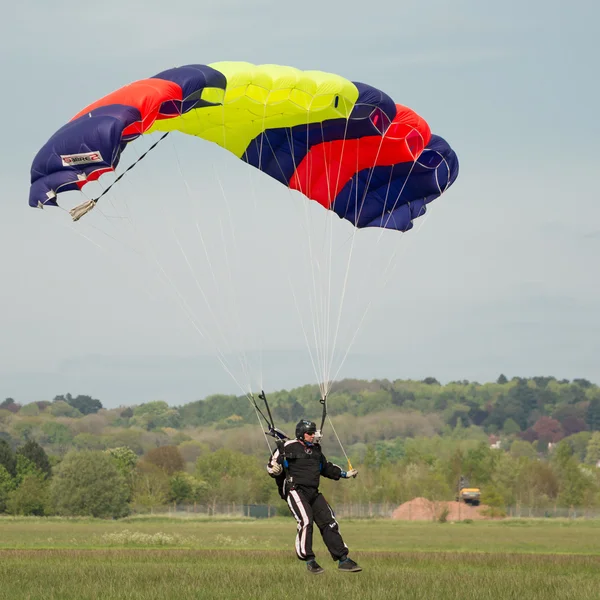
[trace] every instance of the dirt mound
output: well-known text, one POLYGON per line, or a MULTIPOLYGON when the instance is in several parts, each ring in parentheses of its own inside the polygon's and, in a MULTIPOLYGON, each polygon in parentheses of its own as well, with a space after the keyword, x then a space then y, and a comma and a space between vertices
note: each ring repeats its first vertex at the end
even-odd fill
POLYGON ((392 514, 392 518, 398 520, 417 520, 421 521, 434 520, 438 520, 444 511, 448 511, 446 519, 449 521, 458 521, 467 519, 478 520, 488 519, 489 518, 481 514, 482 510, 488 508, 485 504, 476 507, 459 502, 453 501, 446 502, 442 501, 431 501, 425 498, 419 497, 404 503, 394 510, 392 514))

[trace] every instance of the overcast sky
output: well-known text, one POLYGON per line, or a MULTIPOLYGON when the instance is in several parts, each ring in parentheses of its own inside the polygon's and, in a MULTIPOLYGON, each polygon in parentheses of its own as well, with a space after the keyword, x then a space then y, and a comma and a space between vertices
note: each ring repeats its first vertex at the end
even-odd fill
MULTIPOLYGON (((0 228, 0 395, 24 403, 65 393, 94 395, 107 406, 162 399, 179 405, 216 392, 239 393, 250 385, 271 390, 317 382, 324 372, 318 357, 312 367, 314 319, 312 281, 327 291, 328 334, 322 338, 332 359, 328 376, 493 380, 502 372, 509 376, 585 377, 600 384, 600 284, 600 198, 596 189, 600 42, 600 5, 592 0, 508 0, 497 4, 478 0, 358 3, 179 0, 176 9, 155 0, 86 4, 24 0, 4 9, 0 27, 3 133, 0 173, 4 198, 0 228), (376 86, 419 113, 458 153, 461 169, 458 181, 408 233, 361 231, 355 236, 350 226, 210 144, 180 135, 167 138, 91 213, 74 225, 62 209, 35 210, 27 207, 30 161, 50 136, 83 107, 118 87, 177 65, 223 60, 283 64, 332 72, 376 86), (237 359, 249 357, 247 370, 237 359)), ((141 140, 121 160, 125 167, 153 141, 141 140)), ((67 208, 85 198, 65 193, 67 208)))

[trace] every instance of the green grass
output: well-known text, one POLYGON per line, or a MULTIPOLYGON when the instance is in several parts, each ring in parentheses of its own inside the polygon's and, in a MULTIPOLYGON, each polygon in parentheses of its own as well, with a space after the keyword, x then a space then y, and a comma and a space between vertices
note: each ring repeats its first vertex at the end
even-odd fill
POLYGON ((115 599, 298 599, 303 597, 337 599, 517 600, 597 600, 600 596, 600 522, 546 521, 479 522, 470 524, 411 523, 387 521, 342 521, 342 532, 354 558, 362 565, 365 571, 355 574, 339 573, 316 533, 314 546, 326 574, 315 576, 308 574, 292 552, 296 524, 288 518, 242 522, 183 519, 128 519, 120 521, 4 518, 0 520, 0 599, 60 600, 115 599))

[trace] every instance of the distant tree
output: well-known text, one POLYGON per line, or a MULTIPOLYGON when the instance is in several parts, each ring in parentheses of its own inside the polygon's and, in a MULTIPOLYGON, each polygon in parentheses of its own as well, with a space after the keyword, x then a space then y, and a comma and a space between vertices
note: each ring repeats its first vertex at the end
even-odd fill
POLYGON ((527 506, 538 506, 546 504, 553 501, 557 497, 559 490, 559 481, 553 469, 547 462, 539 461, 531 461, 526 464, 519 474, 517 489, 517 501, 527 506))
POLYGON ((58 395, 53 398, 52 403, 63 402, 69 404, 71 404, 70 403, 72 399, 72 394, 68 393, 64 395, 58 395))
POLYGON ((569 416, 561 420, 560 422, 562 426, 565 436, 569 436, 580 432, 587 431, 588 427, 584 419, 579 417, 569 416))
MULTIPOLYGON (((535 409, 538 408, 538 401, 535 390, 528 383, 526 379, 519 379, 516 386, 511 388, 508 393, 509 401, 521 407, 524 412, 526 418, 528 418, 535 409)), ((531 420, 527 422, 531 425, 531 420)))
POLYGON ((531 427, 519 434, 517 435, 524 441, 530 443, 532 443, 538 440, 538 436, 534 429, 531 427))
POLYGON ((586 388, 579 385, 573 384, 569 384, 560 389, 560 394, 561 400, 570 404, 575 404, 586 401, 586 388))
POLYGON ((16 438, 21 441, 26 441, 32 438, 35 428, 35 424, 29 419, 24 419, 16 422, 12 425, 12 429, 14 434, 16 434, 16 438))
POLYGON ((587 412, 586 417, 586 421, 591 431, 600 431, 600 398, 596 397, 590 401, 587 412))
MULTIPOLYGON (((558 404, 552 412, 550 416, 562 423, 564 419, 572 417, 585 419, 586 412, 588 405, 585 401, 577 404, 568 404, 564 403, 558 404)), ((555 405, 555 402, 551 403, 555 405)))
POLYGON ((423 379, 422 382, 423 383, 427 385, 434 385, 439 386, 441 385, 437 379, 433 377, 427 377, 423 379))
POLYGON ((264 470, 259 467, 257 460, 253 457, 227 449, 222 449, 215 452, 201 456, 196 460, 196 477, 206 482, 207 486, 204 498, 214 506, 218 502, 229 501, 249 503, 261 502, 268 498, 273 487, 272 479, 264 477, 264 470))
POLYGON ((16 413, 20 411, 21 405, 17 403, 16 403, 14 399, 9 397, 5 399, 1 404, 0 402, 0 409, 3 409, 8 410, 13 413, 16 413))
POLYGON ((209 451, 207 445, 200 442, 193 440, 185 441, 178 445, 181 454, 185 462, 194 463, 200 455, 209 451))
POLYGON ((123 447, 111 448, 104 451, 113 458, 120 472, 124 475, 128 475, 135 467, 138 460, 138 455, 130 448, 125 446, 123 447))
POLYGON ((123 428, 114 431, 113 434, 102 436, 107 442, 107 448, 109 447, 114 448, 122 446, 126 446, 135 452, 138 457, 144 454, 144 440, 147 434, 138 429, 123 428))
POLYGON ((465 455, 463 463, 463 475, 470 479, 476 485, 482 485, 488 482, 494 471, 494 465, 497 459, 497 452, 491 450, 486 442, 481 442, 474 448, 469 449, 465 455))
POLYGON ((71 443, 73 439, 73 435, 69 427, 65 424, 54 421, 47 421, 42 424, 41 430, 44 435, 43 442, 51 444, 62 445, 67 445, 71 443))
POLYGON ((143 507, 151 512, 155 507, 164 505, 168 502, 170 493, 169 478, 163 470, 151 463, 142 460, 137 463, 134 476, 134 480, 132 504, 143 507))
POLYGON ((132 417, 134 413, 133 409, 130 407, 128 407, 121 411, 120 416, 123 418, 127 419, 132 417))
MULTIPOLYGON (((9 411, 5 409, 0 409, 0 425, 7 425, 11 423, 13 414, 9 411)), ((1 433, 5 433, 7 432, 3 432, 1 433)))
POLYGON ((582 431, 564 438, 564 441, 569 444, 572 449, 573 453, 581 463, 585 460, 588 444, 592 436, 592 433, 588 431, 582 431))
POLYGON ((68 402, 71 406, 78 410, 82 415, 94 414, 103 408, 102 403, 98 400, 86 395, 78 395, 77 397, 71 398, 68 402))
POLYGON ((556 466, 558 470, 565 470, 569 466, 573 457, 573 450, 569 444, 565 441, 561 441, 557 446, 551 457, 552 463, 556 466))
POLYGON ((135 482, 135 473, 138 460, 138 456, 131 448, 124 446, 105 450, 104 453, 105 453, 112 458, 119 472, 123 477, 126 483, 128 492, 127 497, 128 502, 131 500, 134 492, 135 482))
POLYGON ((29 476, 37 477, 41 480, 45 478, 45 474, 41 472, 33 462, 23 455, 16 455, 16 466, 15 483, 17 487, 29 476))
MULTIPOLYGON (((12 437, 8 432, 4 431, 0 431, 0 440, 2 440, 8 443, 11 447, 15 445, 16 445, 12 437)), ((1 417, 1 412, 0 415, 1 417)))
POLYGON ((34 474, 26 476, 18 487, 9 493, 6 502, 6 511, 13 515, 36 516, 44 516, 48 509, 48 482, 34 474))
POLYGON ((273 413, 276 419, 279 421, 287 423, 297 421, 303 417, 305 410, 303 406, 294 398, 289 398, 273 408, 273 413))
POLYGON ((517 439, 513 441, 510 447, 510 454, 516 458, 525 457, 531 459, 535 458, 537 453, 532 444, 526 441, 517 439))
POLYGON ((560 484, 560 492, 558 498, 558 502, 563 506, 568 507, 573 506, 577 507, 582 506, 590 482, 582 472, 573 453, 571 446, 564 441, 561 441, 552 456, 552 462, 558 473, 560 484))
POLYGON ((391 401, 393 405, 398 406, 402 406, 407 402, 411 402, 415 400, 415 395, 412 391, 392 386, 389 391, 391 395, 391 401))
POLYGON ((452 427, 456 427, 459 423, 463 427, 467 427, 470 425, 469 416, 469 407, 463 404, 456 404, 448 408, 445 412, 445 419, 448 424, 452 427))
POLYGON ((488 416, 488 412, 483 408, 474 402, 466 401, 466 403, 470 408, 468 414, 469 419, 473 425, 480 426, 484 423, 488 416))
POLYGON ((128 492, 126 484, 113 459, 105 453, 97 451, 70 451, 56 468, 51 484, 50 491, 51 500, 58 514, 66 516, 89 516, 101 518, 117 518, 126 515, 128 511, 127 502, 128 492))
POLYGON ((33 403, 26 404, 21 407, 18 413, 23 416, 37 416, 41 413, 38 404, 35 402, 31 402, 33 403))
POLYGON ((586 450, 585 463, 592 465, 597 465, 600 460, 600 432, 595 432, 591 437, 588 443, 586 450))
POLYGON ((526 429, 527 425, 527 413, 517 396, 510 392, 506 395, 500 396, 491 408, 488 416, 483 423, 485 427, 495 426, 499 430, 503 427, 506 420, 510 418, 517 423, 520 429, 526 429))
POLYGON ((143 457, 146 462, 153 464, 162 470, 168 475, 172 475, 177 472, 185 470, 185 463, 183 457, 176 446, 161 446, 157 448, 150 449, 143 457))
POLYGON ((508 383, 508 380, 504 374, 500 374, 498 378, 497 379, 497 383, 501 385, 504 385, 508 383))
POLYGON ((178 411, 172 408, 164 401, 154 401, 134 407, 131 423, 150 431, 159 428, 170 427, 176 428, 180 426, 181 417, 178 411))
POLYGON ((534 376, 533 378, 532 376, 532 380, 536 385, 536 387, 542 389, 542 388, 546 388, 550 382, 555 381, 556 381, 555 377, 549 376, 534 376))
POLYGON ((511 417, 505 420, 503 427, 503 431, 506 435, 510 435, 515 434, 520 432, 521 430, 519 426, 511 417))
POLYGON ((14 489, 16 485, 15 481, 13 477, 6 469, 4 465, 0 464, 0 514, 6 510, 6 502, 8 498, 9 493, 14 489))
POLYGON ((189 474, 184 472, 180 472, 173 475, 170 480, 170 488, 169 501, 179 503, 188 503, 195 502, 201 499, 202 495, 207 490, 207 484, 201 481, 189 474))
POLYGON ((26 458, 34 464, 45 476, 49 476, 51 473, 51 466, 47 455, 43 448, 34 440, 29 440, 22 446, 17 449, 16 454, 17 457, 22 456, 26 458))
POLYGON ((574 384, 578 385, 583 388, 586 389, 590 388, 594 385, 591 382, 586 379, 582 378, 574 378, 572 382, 574 384))
POLYGON ((546 445, 551 442, 555 443, 559 441, 565 436, 561 425, 557 420, 544 416, 538 419, 532 427, 536 434, 538 439, 541 443, 546 445))
POLYGON ((16 458, 10 446, 6 440, 0 438, 0 466, 3 466, 12 477, 14 477, 16 473, 16 458))
POLYGON ((88 433, 80 433, 73 438, 73 446, 78 449, 85 450, 102 450, 106 449, 107 445, 107 441, 103 436, 99 436, 88 433))
POLYGON ((77 418, 83 416, 77 409, 72 406, 67 402, 63 400, 59 400, 55 399, 52 404, 49 410, 52 415, 56 417, 66 417, 77 418))

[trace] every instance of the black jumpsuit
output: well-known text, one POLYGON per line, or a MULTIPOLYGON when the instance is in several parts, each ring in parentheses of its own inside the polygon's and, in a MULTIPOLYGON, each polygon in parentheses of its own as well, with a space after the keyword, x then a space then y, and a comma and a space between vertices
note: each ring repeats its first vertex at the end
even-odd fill
POLYGON ((323 495, 319 492, 318 488, 321 476, 336 480, 340 479, 342 471, 340 467, 327 461, 318 444, 307 445, 299 440, 289 440, 273 453, 267 467, 269 474, 277 480, 281 497, 287 501, 289 507, 297 522, 296 553, 299 559, 307 561, 315 558, 312 548, 313 522, 318 526, 325 544, 334 560, 339 560, 347 557, 348 549, 340 534, 338 525, 333 511, 323 495), (274 475, 272 468, 275 463, 283 464, 283 474, 274 475))

